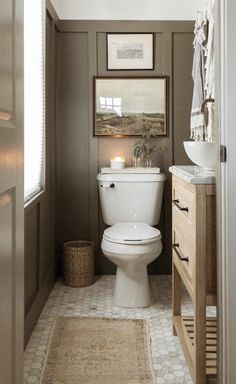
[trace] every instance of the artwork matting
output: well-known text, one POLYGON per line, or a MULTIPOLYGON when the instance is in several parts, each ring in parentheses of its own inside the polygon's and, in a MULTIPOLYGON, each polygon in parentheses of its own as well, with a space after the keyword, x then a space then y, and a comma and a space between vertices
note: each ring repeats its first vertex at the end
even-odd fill
POLYGON ((107 33, 107 70, 154 70, 154 37, 153 33, 107 33))

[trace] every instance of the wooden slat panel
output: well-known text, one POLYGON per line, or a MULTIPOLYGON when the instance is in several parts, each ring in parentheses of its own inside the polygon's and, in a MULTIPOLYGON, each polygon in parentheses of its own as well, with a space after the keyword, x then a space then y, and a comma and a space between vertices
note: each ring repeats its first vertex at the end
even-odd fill
POLYGON ((216 353, 212 353, 211 351, 211 353, 207 352, 206 355, 207 360, 216 360, 217 358, 217 354, 216 353))
POLYGON ((211 368, 207 367, 206 372, 207 376, 211 377, 215 377, 217 374, 217 369, 215 368, 211 368))
POLYGON ((206 351, 209 352, 216 352, 217 350, 217 346, 212 345, 211 347, 211 345, 207 345, 206 347, 206 351))
POLYGON ((215 340, 207 339, 206 343, 207 341, 207 345, 217 345, 217 340, 213 339, 215 340))
MULTIPOLYGON (((216 376, 217 372, 217 329, 216 324, 217 322, 215 318, 207 318, 207 329, 210 329, 210 334, 207 330, 206 335, 206 374, 209 376, 216 376)), ((194 348, 194 321, 193 317, 185 316, 182 319, 182 323, 184 330, 183 328, 182 332, 185 336, 185 342, 186 340, 186 334, 194 348)))
POLYGON ((217 363, 215 359, 210 359, 212 358, 206 360, 208 361, 206 363, 207 367, 216 367, 217 365, 217 363))
POLYGON ((215 339, 216 337, 215 331, 214 333, 208 333, 207 331, 206 335, 207 339, 215 339))

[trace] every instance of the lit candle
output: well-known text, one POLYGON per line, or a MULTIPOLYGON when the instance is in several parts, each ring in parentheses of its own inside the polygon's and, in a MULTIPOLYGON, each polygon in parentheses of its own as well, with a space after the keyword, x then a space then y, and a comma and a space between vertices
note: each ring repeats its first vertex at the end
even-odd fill
POLYGON ((110 160, 110 165, 111 169, 118 170, 123 169, 125 166, 125 159, 121 157, 114 157, 114 158, 110 160))

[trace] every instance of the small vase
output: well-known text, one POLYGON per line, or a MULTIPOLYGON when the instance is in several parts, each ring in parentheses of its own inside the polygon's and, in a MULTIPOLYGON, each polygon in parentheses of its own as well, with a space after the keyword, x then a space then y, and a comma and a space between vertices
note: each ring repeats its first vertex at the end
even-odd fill
POLYGON ((133 167, 138 168, 143 166, 142 159, 142 157, 133 157, 132 161, 133 167))
POLYGON ((153 167, 152 166, 152 160, 151 155, 146 155, 144 158, 144 167, 149 168, 153 167))

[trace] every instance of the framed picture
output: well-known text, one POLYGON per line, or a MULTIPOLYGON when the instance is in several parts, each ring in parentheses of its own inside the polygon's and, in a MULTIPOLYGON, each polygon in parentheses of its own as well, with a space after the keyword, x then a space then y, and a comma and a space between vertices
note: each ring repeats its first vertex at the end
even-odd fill
POLYGON ((151 33, 142 33, 144 34, 137 33, 133 34, 129 33, 107 33, 107 70, 154 70, 154 35, 151 33))
POLYGON ((118 137, 127 136, 141 136, 144 131, 144 129, 146 133, 149 129, 152 136, 167 136, 168 106, 168 77, 132 77, 126 78, 98 77, 94 77, 94 136, 114 136, 118 137))

